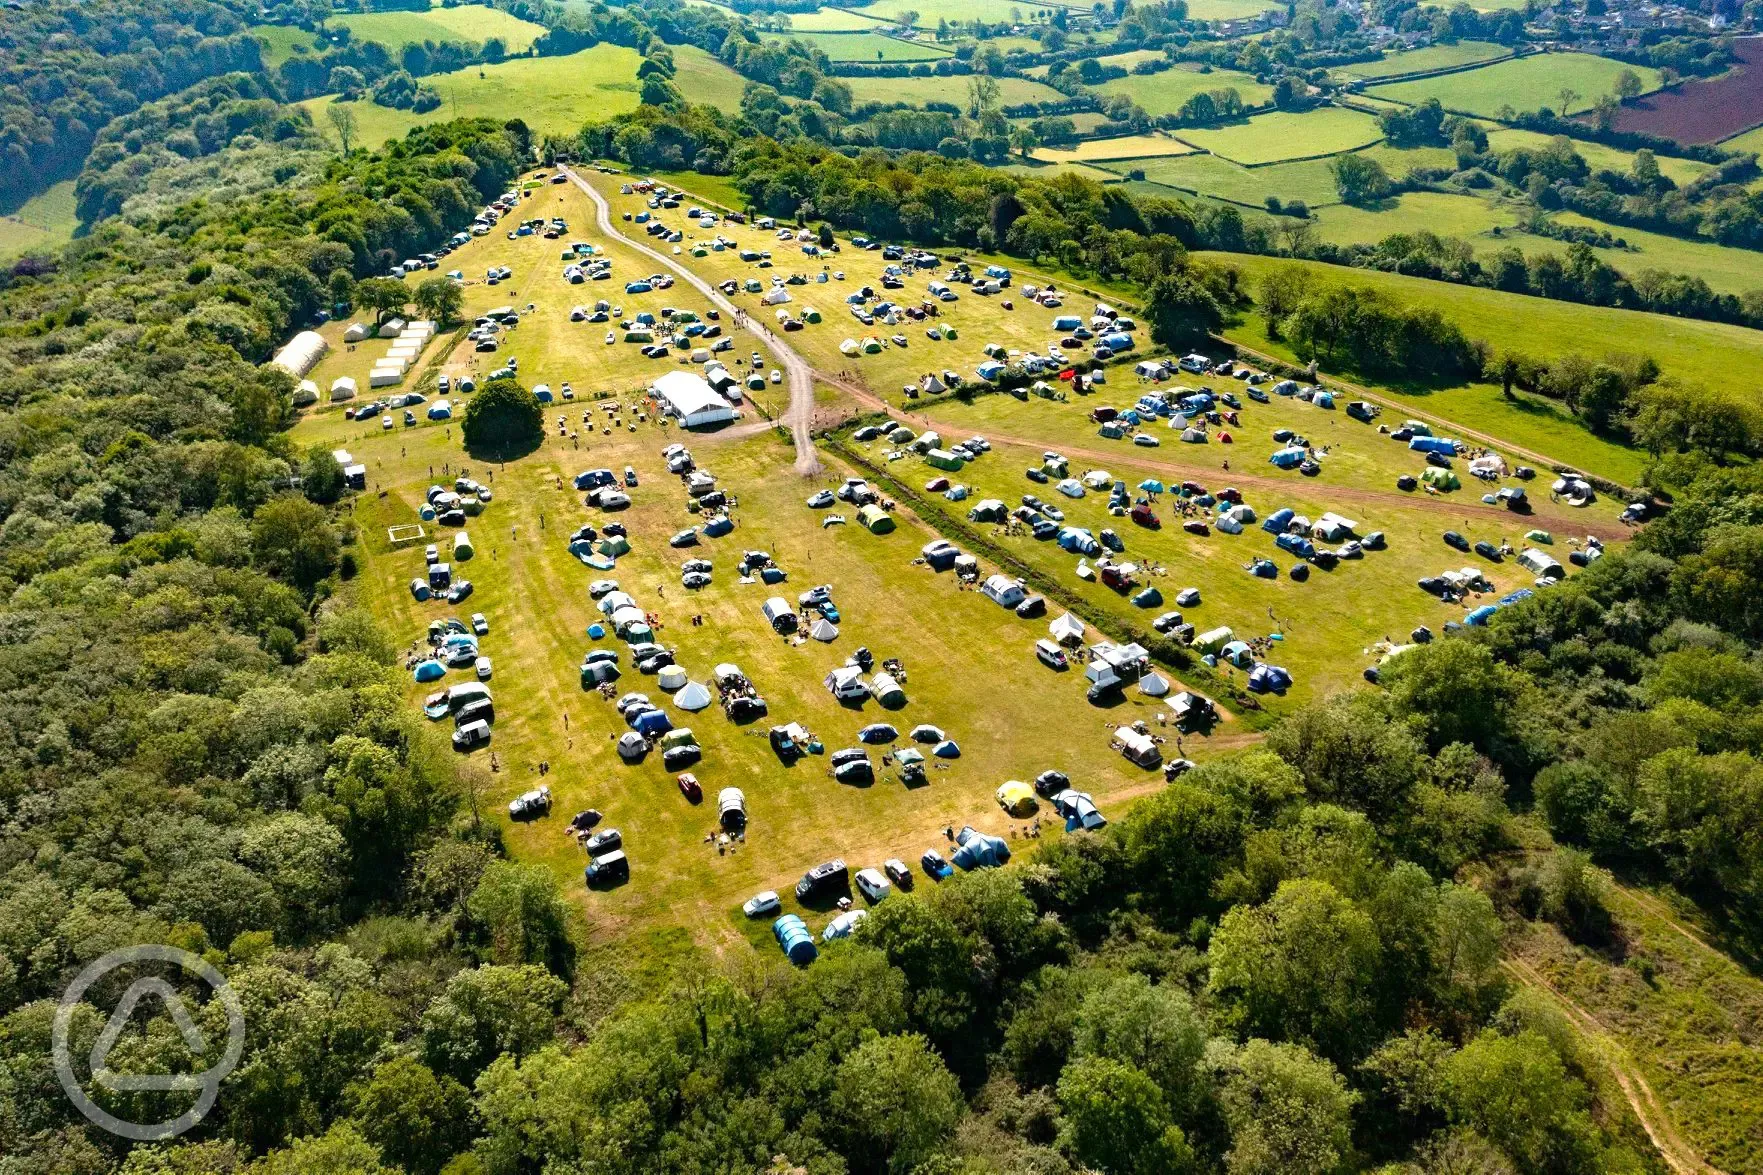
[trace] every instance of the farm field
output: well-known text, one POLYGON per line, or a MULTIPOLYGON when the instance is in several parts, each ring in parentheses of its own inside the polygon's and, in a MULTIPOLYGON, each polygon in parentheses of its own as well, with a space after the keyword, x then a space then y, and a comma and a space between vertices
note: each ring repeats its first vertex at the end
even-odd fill
POLYGON ((1746 151, 1763 153, 1763 125, 1729 139, 1723 140, 1719 145, 1724 149, 1742 152, 1746 151))
MULTIPOLYGON (((1071 120, 1078 135, 1093 134, 1107 121, 1106 117, 1098 112, 1086 111, 1057 116, 1071 120)), ((1030 126, 1036 119, 1032 117, 1011 119, 1012 126, 1030 126)))
MULTIPOLYGON (((1313 209, 1340 202, 1331 168, 1332 158, 1304 160, 1247 168, 1210 153, 1165 159, 1150 158, 1115 161, 1106 164, 1110 170, 1123 173, 1142 168, 1147 181, 1260 208, 1269 195, 1284 201, 1303 200, 1313 209)), ((1444 148, 1397 149, 1382 144, 1354 152, 1379 160, 1392 176, 1399 177, 1412 167, 1446 164, 1454 157, 1444 148)))
POLYGON ((1046 179, 1066 174, 1073 174, 1098 183, 1116 182, 1121 178, 1115 173, 1097 165, 1066 161, 1057 162, 1037 161, 1026 162, 1019 159, 1015 162, 999 165, 998 169, 1009 173, 1046 179))
POLYGON ((1047 147, 1038 148, 1033 153, 1034 158, 1047 162, 1095 162, 1111 160, 1133 160, 1142 158, 1193 154, 1194 148, 1176 139, 1156 134, 1142 134, 1085 141, 1070 149, 1047 147))
POLYGON ((1193 0, 1189 5, 1189 18, 1194 20, 1219 21, 1251 18, 1278 6, 1265 0, 1193 0))
POLYGON ((766 34, 768 40, 799 40, 825 53, 832 61, 873 62, 877 61, 894 62, 934 61, 951 56, 953 51, 929 43, 908 41, 874 32, 850 32, 804 33, 793 31, 786 34, 766 34))
POLYGON ((1571 212, 1560 212, 1551 217, 1556 223, 1608 230, 1632 247, 1626 250, 1595 250, 1602 259, 1631 278, 1646 269, 1657 269, 1699 277, 1718 293, 1740 294, 1763 289, 1763 259, 1754 251, 1720 245, 1710 240, 1696 241, 1596 221, 1571 212))
POLYGON ((1382 136, 1376 119, 1360 112, 1338 107, 1324 107, 1301 113, 1279 111, 1254 116, 1244 122, 1213 129, 1183 129, 1178 136, 1184 141, 1238 163, 1248 165, 1335 154, 1377 142, 1382 136))
POLYGON ((810 13, 788 13, 790 27, 793 32, 834 32, 871 31, 888 26, 888 22, 877 16, 870 16, 859 10, 824 7, 810 13))
POLYGON ((1734 51, 1742 64, 1716 79, 1692 79, 1672 89, 1644 97, 1627 104, 1618 112, 1615 125, 1619 130, 1651 133, 1689 143, 1713 143, 1763 123, 1763 46, 1755 37, 1735 40, 1734 51))
MULTIPOLYGON (((1097 58, 1103 66, 1115 66, 1129 70, 1140 62, 1163 59, 1164 55, 1161 51, 1150 49, 1136 49, 1120 53, 1111 54, 1097 58)), ((1041 80, 1045 79, 1050 69, 1049 65, 1037 65, 1024 71, 1025 75, 1041 80)))
POLYGON ((1571 114, 1590 109, 1599 95, 1611 93, 1618 75, 1630 68, 1641 78, 1644 92, 1657 89, 1661 83, 1658 71, 1588 54, 1570 52, 1537 54, 1448 75, 1382 84, 1369 90, 1373 95, 1413 103, 1436 97, 1447 110, 1494 118, 1504 106, 1520 112, 1560 106, 1559 93, 1565 86, 1578 93, 1571 109, 1561 113, 1571 114))
POLYGON ((1379 61, 1355 63, 1335 68, 1329 73, 1341 79, 1381 79, 1464 66, 1505 56, 1512 52, 1507 47, 1491 42, 1461 41, 1455 44, 1438 44, 1415 50, 1390 54, 1379 61))
MULTIPOLYGON (((1012 0, 879 0, 862 8, 866 14, 895 22, 904 11, 918 12, 916 27, 935 29, 940 21, 968 23, 976 20, 994 24, 1011 22, 1012 0)), ((1032 3, 1016 2, 1014 6, 1024 19, 1043 6, 1032 3)))
POLYGON ((1153 116, 1159 117, 1176 113, 1189 98, 1198 93, 1235 89, 1246 106, 1260 106, 1270 101, 1273 89, 1256 81, 1251 75, 1231 70, 1214 70, 1203 72, 1197 69, 1177 66, 1159 73, 1129 76, 1108 81, 1092 89, 1101 94, 1127 96, 1153 116))
MULTIPOLYGON (((965 102, 967 79, 963 77, 848 77, 839 79, 850 85, 855 102, 903 102, 919 106, 929 101, 965 102)), ((1002 77, 997 79, 1000 89, 1000 100, 1004 105, 1064 101, 1064 96, 1050 86, 1024 78, 1002 77)))
MULTIPOLYGON (((1571 146, 1593 170, 1606 169, 1626 174, 1632 170, 1634 154, 1604 145, 1582 140, 1571 140, 1571 146)), ((1501 151, 1520 149, 1541 150, 1548 147, 1553 137, 1532 131, 1489 125, 1487 131, 1490 149, 1501 151)), ((1698 161, 1663 155, 1655 155, 1660 172, 1682 187, 1710 170, 1710 165, 1698 161)))
MULTIPOLYGON (((395 54, 405 43, 484 42, 491 38, 501 38, 510 57, 525 54, 535 40, 545 32, 545 27, 484 4, 470 4, 453 7, 436 6, 426 11, 390 11, 331 15, 326 21, 326 27, 346 27, 355 41, 383 44, 395 54)), ((303 49, 316 55, 315 34, 290 26, 263 25, 251 29, 268 44, 264 62, 273 68, 303 49)))
MULTIPOLYGON (((427 123, 478 115, 502 117, 514 109, 537 134, 574 132, 586 121, 629 112, 637 107, 639 86, 634 74, 640 59, 633 49, 604 43, 568 56, 521 59, 482 67, 474 67, 421 79, 441 94, 442 106, 423 114, 380 106, 365 100, 352 104, 361 145, 375 145, 427 123)), ((676 46, 680 86, 699 100, 727 108, 737 107, 744 79, 694 46, 676 46)), ((323 111, 335 98, 327 96, 304 101, 323 133, 335 138, 323 111)))
POLYGON ((0 257, 12 256, 32 250, 58 250, 69 242, 78 223, 75 209, 74 180, 66 180, 54 185, 33 197, 13 212, 0 217, 0 257))
POLYGON ((1473 196, 1420 191, 1403 194, 1381 202, 1374 208, 1338 203, 1318 211, 1315 218, 1318 237, 1325 242, 1344 245, 1359 242, 1375 242, 1393 233, 1431 231, 1442 236, 1466 238, 1478 247, 1497 247, 1511 242, 1493 238, 1494 229, 1509 229, 1521 223, 1528 212, 1519 206, 1473 196))
MULTIPOLYGON (((1525 353, 1544 359, 1577 352, 1595 357, 1610 352, 1643 351, 1656 359, 1664 373, 1693 381, 1704 379, 1709 371, 1744 371, 1763 361, 1763 332, 1732 325, 1573 304, 1380 272, 1235 254, 1201 253, 1202 258, 1237 268, 1251 287, 1270 268, 1299 264, 1317 282, 1379 289, 1408 304, 1431 306, 1457 323, 1472 337, 1493 341, 1522 340, 1525 353)), ((1633 479, 1645 463, 1644 455, 1600 440, 1569 419, 1548 414, 1519 412, 1502 404, 1498 388, 1437 391, 1415 397, 1416 404, 1462 423, 1551 453, 1580 466, 1619 480, 1633 479)), ((1289 356, 1289 349, 1267 342, 1257 318, 1249 318, 1226 333, 1250 346, 1289 356)))

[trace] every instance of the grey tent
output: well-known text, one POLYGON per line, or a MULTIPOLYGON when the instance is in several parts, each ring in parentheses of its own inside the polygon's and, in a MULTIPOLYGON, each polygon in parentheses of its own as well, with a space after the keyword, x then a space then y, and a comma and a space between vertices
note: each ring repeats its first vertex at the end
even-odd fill
POLYGON ((628 762, 635 762, 646 756, 648 749, 648 745, 642 736, 633 731, 625 734, 618 740, 617 749, 620 757, 628 762))

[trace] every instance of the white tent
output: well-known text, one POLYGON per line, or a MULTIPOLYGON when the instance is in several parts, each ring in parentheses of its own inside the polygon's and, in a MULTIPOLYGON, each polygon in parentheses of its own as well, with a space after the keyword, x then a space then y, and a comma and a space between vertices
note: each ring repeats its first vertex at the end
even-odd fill
POLYGON ((657 687, 670 692, 675 692, 688 685, 688 675, 683 667, 676 665, 670 665, 661 669, 657 678, 657 687))
POLYGON ((626 732, 619 740, 617 744, 617 750, 622 759, 630 761, 642 758, 647 752, 647 744, 642 737, 634 732, 626 732))
POLYGON ((300 380, 292 398, 293 407, 304 407, 309 406, 317 402, 319 398, 319 387, 313 380, 300 380))
POLYGON ((1147 696, 1154 697, 1161 697, 1167 694, 1171 688, 1169 681, 1156 671, 1149 671, 1140 678, 1138 685, 1140 692, 1147 696))
POLYGON ((792 298, 787 291, 781 287, 774 287, 762 297, 761 301, 767 305, 777 305, 790 302, 792 298))
POLYGON ((363 323, 357 322, 351 324, 344 332, 343 338, 346 343, 354 343, 362 341, 369 337, 371 333, 370 327, 363 323))
POLYGON ((328 344, 316 331, 301 331, 279 350, 271 362, 296 378, 303 377, 328 350, 328 344))
POLYGON ((672 371, 659 376, 652 386, 653 393, 667 405, 668 411, 678 419, 685 428, 725 422, 735 419, 736 413, 726 400, 714 392, 707 381, 696 373, 684 371, 672 371))
POLYGON ((1084 623, 1068 613, 1064 613, 1049 624, 1049 631, 1055 640, 1064 643, 1081 643, 1085 634, 1084 623))
POLYGON ((814 639, 824 642, 830 642, 836 639, 839 634, 839 628, 823 617, 810 630, 810 634, 814 639))
POLYGON ((330 385, 330 400, 335 401, 345 400, 357 396, 358 388, 356 380, 348 376, 340 376, 330 385))
POLYGON ((673 700, 675 705, 684 710, 695 711, 703 710, 711 704, 712 696, 708 688, 701 683, 691 682, 674 694, 673 700))

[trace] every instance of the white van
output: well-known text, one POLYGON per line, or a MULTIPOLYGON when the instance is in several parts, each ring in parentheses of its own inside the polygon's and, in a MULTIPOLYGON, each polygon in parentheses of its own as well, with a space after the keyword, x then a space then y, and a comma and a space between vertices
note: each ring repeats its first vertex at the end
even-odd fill
POLYGON ((453 746, 457 750, 469 750, 490 740, 491 736, 491 728, 488 722, 479 720, 467 724, 456 730, 452 737, 453 746))
POLYGON ((1039 639, 1035 645, 1035 655, 1041 663, 1052 669, 1062 671, 1069 668, 1069 660, 1064 650, 1053 641, 1046 639, 1039 639))

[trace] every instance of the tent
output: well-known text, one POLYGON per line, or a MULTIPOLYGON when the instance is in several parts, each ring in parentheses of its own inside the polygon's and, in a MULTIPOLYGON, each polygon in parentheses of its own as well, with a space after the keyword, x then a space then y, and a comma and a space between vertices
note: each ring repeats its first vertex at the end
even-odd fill
POLYGON ((1217 654, 1220 659, 1224 660, 1237 667, 1247 669, 1253 664, 1252 650, 1248 644, 1239 640, 1233 640, 1228 642, 1219 649, 1217 654))
POLYGON ((1233 630, 1227 626, 1221 626, 1197 635, 1193 641, 1193 647, 1202 652, 1215 652, 1231 641, 1234 636, 1233 630))
POLYGON ((369 337, 370 330, 365 323, 354 322, 344 332, 343 338, 346 343, 354 343, 362 341, 369 337))
POLYGON ((1303 462, 1306 456, 1305 449, 1295 446, 1289 446, 1274 452, 1269 458, 1270 462, 1283 469, 1289 469, 1294 468, 1303 462))
POLYGON ((709 706, 712 701, 711 693, 702 683, 690 682, 673 696, 674 705, 689 712, 699 711, 709 706))
POLYGON ((1445 491, 1458 489, 1462 485, 1456 473, 1451 470, 1438 467, 1429 466, 1421 472, 1421 480, 1427 484, 1438 490, 1445 491))
POLYGON ((1007 862, 1011 856, 1009 846, 1003 839, 980 833, 969 826, 963 828, 956 836, 958 847, 951 856, 954 864, 965 870, 999 866, 1007 862))
POLYGON ((662 748, 668 750, 678 747, 692 745, 696 743, 695 735, 690 728, 676 728, 663 735, 659 741, 662 748))
POLYGON ((330 399, 334 402, 352 398, 357 395, 358 387, 356 380, 348 376, 340 376, 330 384, 330 399))
POLYGON ((862 728, 858 733, 859 741, 868 744, 881 744, 896 741, 898 737, 897 729, 887 723, 873 723, 862 728))
POLYGON ((1171 687, 1169 681, 1156 671, 1152 671, 1143 675, 1140 679, 1138 685, 1140 692, 1147 696, 1154 697, 1161 697, 1167 694, 1171 687))
POLYGON ((814 961, 818 953, 811 934, 801 917, 790 913, 779 918, 774 922, 773 931, 780 947, 792 963, 798 966, 806 966, 814 961))
POLYGON ((1107 822, 1088 793, 1079 792, 1068 788, 1054 795, 1051 802, 1055 810, 1066 819, 1066 831, 1084 830, 1093 831, 1106 826, 1107 822))
POLYGON ((943 741, 945 736, 943 731, 937 727, 927 724, 922 724, 913 728, 909 733, 909 737, 915 742, 932 743, 943 741))
POLYGON ((1132 596, 1131 601, 1133 605, 1142 608, 1149 608, 1161 606, 1163 599, 1160 590, 1153 585, 1148 585, 1143 589, 1132 596))
POLYGON ((1159 493, 1165 492, 1165 484, 1159 480, 1152 478, 1148 478, 1138 483, 1138 488, 1145 491, 1159 493))
POLYGON ((936 757, 946 759, 960 758, 961 752, 958 744, 951 740, 945 740, 938 743, 933 747, 932 754, 936 757))
POLYGON ((293 394, 292 403, 295 408, 310 406, 319 400, 319 391, 318 386, 313 380, 301 380, 293 394))
POLYGON ((419 663, 414 669, 414 678, 416 682, 423 683, 435 681, 443 677, 446 669, 437 660, 429 659, 419 663))
POLYGON ((995 797, 1000 807, 1012 816, 1020 818, 1029 816, 1036 810, 1038 804, 1032 788, 1024 782, 1011 780, 1000 786, 995 793, 995 797))
POLYGON ((1281 667, 1265 664, 1256 666, 1249 674, 1248 687, 1255 692, 1263 692, 1284 693, 1291 685, 1293 680, 1289 672, 1281 667))
POLYGON ((905 703, 907 694, 892 675, 885 672, 878 672, 871 677, 870 685, 871 693, 883 707, 896 707, 905 703))
POLYGON ((858 520, 870 533, 880 535, 892 532, 896 526, 893 518, 877 504, 871 503, 861 507, 858 512, 858 520))
POLYGON ((677 665, 670 665, 661 669, 657 678, 657 687, 671 693, 679 690, 686 686, 688 679, 685 669, 677 665))
POLYGON ((836 639, 839 634, 838 628, 823 617, 809 631, 809 635, 815 639, 824 642, 830 642, 836 639))
POLYGON ((635 732, 644 736, 659 736, 672 728, 672 721, 665 712, 657 708, 652 708, 638 713, 631 723, 635 732))
POLYGON ((647 754, 648 748, 646 741, 639 735, 633 732, 629 732, 620 737, 617 744, 617 751, 621 758, 628 762, 633 762, 641 759, 647 754))
POLYGON ((1049 632, 1055 640, 1063 644, 1077 644, 1083 641, 1086 629, 1084 623, 1068 613, 1064 613, 1049 624, 1049 632))

